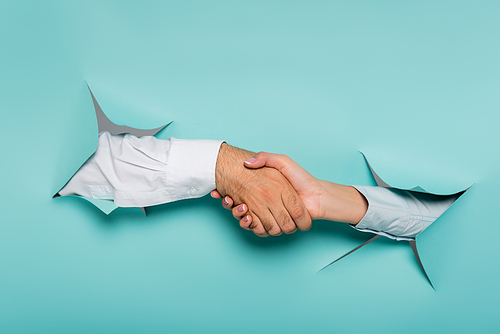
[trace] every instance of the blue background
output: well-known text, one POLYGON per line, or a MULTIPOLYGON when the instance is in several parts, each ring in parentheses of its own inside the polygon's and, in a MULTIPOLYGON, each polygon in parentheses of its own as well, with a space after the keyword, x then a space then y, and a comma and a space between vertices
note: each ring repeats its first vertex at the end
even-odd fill
POLYGON ((0 331, 5 333, 174 332, 260 333, 431 332, 499 332, 498 195, 500 97, 500 2, 496 1, 116 1, 4 1, 0 2, 0 97, 2 153, 0 207, 0 331), (107 216, 87 202, 76 198, 50 199, 95 149, 97 133, 92 102, 84 81, 88 82, 105 112, 114 122, 147 129, 175 120, 159 137, 223 139, 242 148, 286 153, 319 178, 346 184, 375 184, 358 150, 365 152, 382 178, 392 186, 421 186, 432 191, 452 191, 475 185, 422 236, 419 246, 436 291, 425 280, 408 245, 381 238, 317 275, 316 270, 371 237, 340 223, 317 221, 309 232, 263 239, 243 230, 218 201, 208 197, 152 207, 146 217, 138 209, 119 209, 107 216))

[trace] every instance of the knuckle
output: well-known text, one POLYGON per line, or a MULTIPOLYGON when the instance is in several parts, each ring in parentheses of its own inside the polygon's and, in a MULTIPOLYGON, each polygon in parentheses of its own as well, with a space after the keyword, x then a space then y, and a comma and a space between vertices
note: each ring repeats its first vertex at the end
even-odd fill
POLYGON ((273 225, 274 225, 270 219, 262 219, 262 223, 266 231, 269 231, 273 229, 273 225))
POLYGON ((259 235, 260 234, 264 234, 267 232, 261 227, 257 227, 259 228, 254 229, 254 232, 259 235))
POLYGON ((297 207, 299 206, 298 204, 299 202, 297 197, 294 193, 290 193, 287 197, 287 201, 289 204, 290 205, 294 207, 297 206, 297 207))
POLYGON ((296 206, 292 208, 290 214, 291 212, 291 216, 295 219, 301 218, 302 217, 304 213, 302 208, 298 206, 296 206))
POLYGON ((290 194, 287 199, 288 199, 288 206, 290 209, 290 215, 295 219, 301 218, 304 215, 304 211, 299 202, 298 198, 294 194, 290 194))
POLYGON ((265 232, 267 231, 261 230, 254 230, 254 232, 257 236, 262 237, 266 237, 269 235, 265 232))
POLYGON ((272 228, 269 232, 269 234, 273 236, 277 236, 281 235, 282 232, 281 231, 278 227, 276 227, 272 228))
POLYGON ((254 230, 254 231, 258 229, 260 225, 258 222, 254 221, 252 221, 249 227, 250 229, 254 230))
POLYGON ((294 233, 296 230, 296 228, 297 227, 288 225, 283 227, 283 232, 287 233, 288 234, 294 233))
POLYGON ((280 160, 283 165, 286 166, 291 159, 285 154, 280 154, 279 157, 280 160))
POLYGON ((261 222, 257 221, 252 221, 252 222, 249 227, 249 229, 253 231, 256 235, 260 235, 267 234, 266 230, 263 226, 261 222))
POLYGON ((282 211, 280 214, 280 218, 282 223, 282 228, 283 232, 288 233, 290 233, 296 229, 296 227, 294 223, 286 211, 282 211))

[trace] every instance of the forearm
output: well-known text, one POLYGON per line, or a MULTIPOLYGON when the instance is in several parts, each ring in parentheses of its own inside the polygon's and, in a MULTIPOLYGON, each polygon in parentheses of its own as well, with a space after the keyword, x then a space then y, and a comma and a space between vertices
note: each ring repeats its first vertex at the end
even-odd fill
POLYGON ((243 187, 248 187, 250 180, 247 180, 248 176, 248 171, 244 166, 243 162, 256 154, 250 151, 244 150, 224 143, 220 146, 215 169, 215 180, 216 188, 222 196, 230 194, 235 197, 234 200, 239 203, 240 199, 236 196, 241 192, 243 187))
POLYGON ((334 183, 327 181, 319 180, 321 191, 319 216, 313 218, 318 219, 322 219, 340 222, 344 222, 355 225, 363 218, 367 211, 368 207, 368 203, 365 197, 357 191, 354 187, 334 183))

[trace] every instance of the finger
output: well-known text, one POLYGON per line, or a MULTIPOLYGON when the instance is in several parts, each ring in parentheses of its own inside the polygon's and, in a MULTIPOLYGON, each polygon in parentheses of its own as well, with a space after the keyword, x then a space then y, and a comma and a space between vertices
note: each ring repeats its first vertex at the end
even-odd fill
POLYGON ((237 206, 233 208, 232 207, 232 211, 234 218, 238 219, 238 220, 242 218, 248 211, 248 206, 245 204, 241 204, 237 206))
POLYGON ((262 215, 263 216, 259 216, 259 218, 266 231, 269 235, 277 236, 281 234, 283 232, 282 231, 279 224, 270 210, 269 210, 262 215))
POLYGON ((289 181, 295 189, 299 189, 304 180, 311 179, 315 179, 313 176, 293 160, 287 156, 282 154, 275 154, 263 152, 259 152, 254 158, 249 159, 244 162, 244 165, 248 168, 259 168, 264 166, 273 168, 277 170, 283 174, 289 181))
POLYGON ((252 214, 252 221, 249 227, 256 235, 262 237, 266 237, 269 235, 265 229, 259 218, 259 217, 254 214, 253 216, 252 214))
POLYGON ((218 199, 222 198, 222 195, 216 190, 212 190, 210 194, 211 196, 212 197, 218 199))
MULTIPOLYGON (((262 225, 267 234, 278 235, 281 231, 281 230, 278 224, 275 220, 264 199, 251 198, 248 203, 249 211, 253 218, 253 222, 251 226, 252 230, 259 225, 262 225)), ((260 235, 260 230, 258 232, 260 235)))
POLYGON ((233 205, 233 201, 231 197, 227 196, 225 196, 222 201, 222 205, 225 209, 230 210, 231 210, 233 205))
POLYGON ((252 222, 252 217, 251 215, 247 215, 240 219, 240 227, 244 228, 242 229, 250 230, 250 225, 252 222))
MULTIPOLYGON (((310 216, 305 206, 300 198, 296 193, 289 191, 282 194, 282 198, 283 204, 294 223, 294 225, 302 231, 308 231, 311 227, 312 221, 310 216)), ((286 234, 287 232, 283 228, 282 229, 286 234)))
POLYGON ((271 167, 281 171, 281 169, 285 168, 287 164, 294 161, 285 155, 279 154, 275 154, 264 152, 259 152, 256 156, 245 161, 244 164, 249 168, 258 168, 266 166, 267 167, 271 167))
POLYGON ((254 234, 260 237, 268 237, 269 235, 267 232, 259 233, 254 230, 251 230, 255 233, 254 234))
MULTIPOLYGON (((283 206, 278 207, 280 208, 273 207, 270 209, 281 231, 287 234, 290 234, 295 232, 297 228, 289 213, 287 211, 283 206)), ((270 230, 268 234, 271 234, 270 230)))

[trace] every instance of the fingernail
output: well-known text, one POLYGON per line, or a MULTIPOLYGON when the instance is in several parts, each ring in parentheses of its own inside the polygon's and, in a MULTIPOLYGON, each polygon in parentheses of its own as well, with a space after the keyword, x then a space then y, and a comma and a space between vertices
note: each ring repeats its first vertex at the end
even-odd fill
POLYGON ((243 222, 248 222, 249 221, 249 217, 251 216, 248 215, 246 216, 245 216, 243 220, 245 221, 243 222))
POLYGON ((244 205, 240 205, 237 209, 238 212, 243 212, 245 209, 245 205, 243 204, 244 205))
POLYGON ((225 196, 223 201, 225 205, 229 205, 228 204, 227 196, 225 196))
POLYGON ((243 163, 250 164, 251 164, 255 162, 257 160, 255 158, 251 158, 247 160, 243 163))

